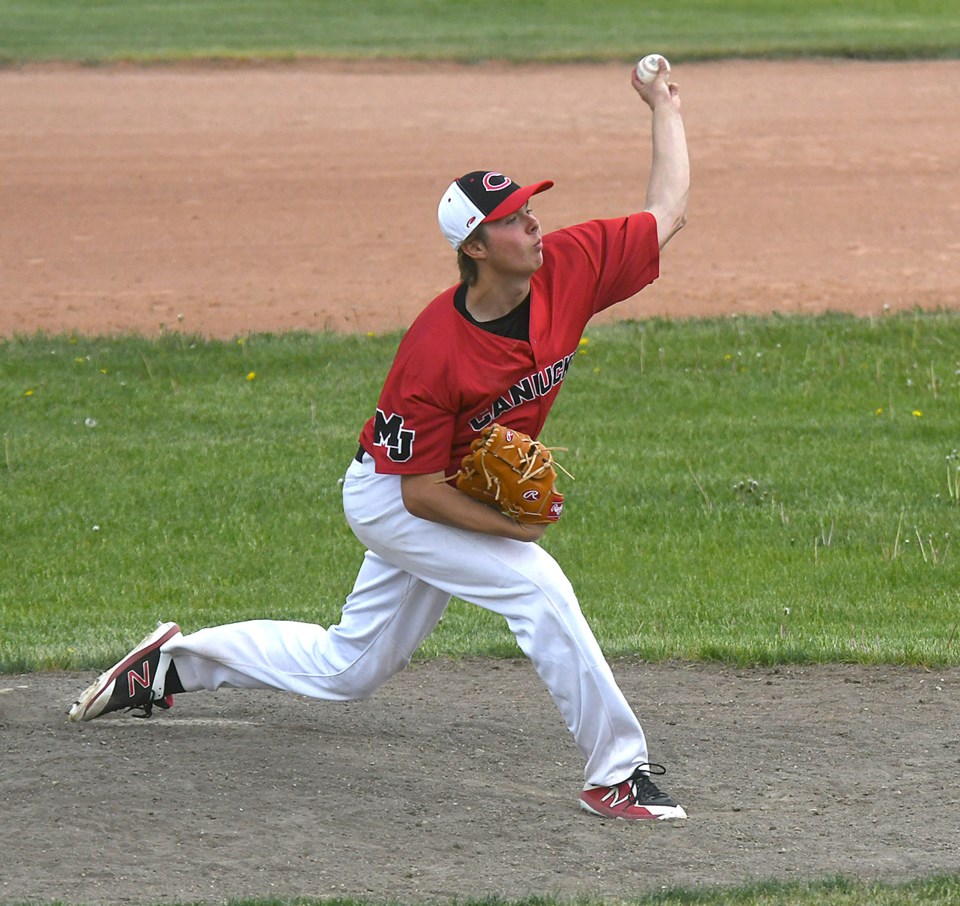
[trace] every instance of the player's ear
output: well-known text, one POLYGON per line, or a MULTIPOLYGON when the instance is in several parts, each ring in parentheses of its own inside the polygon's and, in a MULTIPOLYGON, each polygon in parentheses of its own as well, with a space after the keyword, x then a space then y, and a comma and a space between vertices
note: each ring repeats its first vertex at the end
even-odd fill
POLYGON ((468 257, 474 260, 479 260, 486 257, 486 248, 483 242, 477 239, 469 239, 460 246, 460 251, 468 257))
POLYGON ((466 256, 476 260, 480 260, 486 257, 487 252, 484 231, 479 230, 470 236, 461 244, 460 249, 466 256))
POLYGON ((481 224, 478 228, 473 231, 464 241, 461 245, 459 250, 472 259, 478 260, 486 257, 486 224, 481 224))

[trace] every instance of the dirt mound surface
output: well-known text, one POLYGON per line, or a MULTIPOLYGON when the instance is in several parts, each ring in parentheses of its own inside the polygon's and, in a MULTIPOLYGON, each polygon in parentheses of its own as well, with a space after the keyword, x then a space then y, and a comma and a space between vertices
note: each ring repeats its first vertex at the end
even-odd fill
POLYGON ((577 809, 583 762, 528 661, 417 662, 367 702, 336 705, 279 693, 228 690, 179 696, 173 709, 144 722, 120 713, 82 726, 66 723, 65 709, 92 675, 1 677, 0 726, 3 742, 0 901, 53 900, 89 904, 216 902, 251 896, 361 897, 405 903, 486 897, 593 896, 619 900, 664 887, 844 876, 896 880, 960 867, 956 835, 960 757, 960 673, 834 667, 768 670, 615 662, 614 673, 644 723, 654 757, 669 768, 664 785, 689 811, 688 821, 630 823, 593 818, 577 809))

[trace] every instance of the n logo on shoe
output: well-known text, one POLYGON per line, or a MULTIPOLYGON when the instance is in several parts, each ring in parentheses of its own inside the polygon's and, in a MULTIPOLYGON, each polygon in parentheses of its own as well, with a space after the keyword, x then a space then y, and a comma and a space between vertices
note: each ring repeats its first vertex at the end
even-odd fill
POLYGON ((608 804, 610 808, 616 808, 620 805, 631 800, 631 794, 628 785, 624 795, 620 796, 620 788, 618 786, 610 788, 609 792, 601 798, 602 803, 612 799, 608 804))
POLYGON ((128 695, 131 699, 135 698, 136 692, 135 686, 140 686, 143 690, 147 690, 151 688, 150 673, 150 665, 149 660, 144 660, 141 666, 142 675, 137 673, 135 669, 131 668, 127 673, 128 685, 128 695))

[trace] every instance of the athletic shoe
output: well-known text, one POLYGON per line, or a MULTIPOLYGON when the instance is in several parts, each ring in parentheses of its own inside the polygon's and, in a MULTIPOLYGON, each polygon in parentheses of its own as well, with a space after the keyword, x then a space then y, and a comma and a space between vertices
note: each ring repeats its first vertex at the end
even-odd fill
POLYGON ((89 721, 113 711, 138 709, 143 712, 138 717, 150 718, 154 706, 165 710, 172 706, 172 696, 164 694, 165 675, 171 661, 170 655, 161 654, 160 647, 182 630, 175 622, 159 623, 157 629, 145 638, 122 660, 102 675, 80 695, 69 711, 69 721, 89 721))
POLYGON ((616 785, 585 788, 580 795, 580 807, 585 811, 603 817, 631 820, 648 819, 661 820, 687 818, 686 811, 669 796, 658 788, 650 778, 650 773, 661 775, 667 773, 661 765, 643 764, 636 768, 630 777, 616 785))

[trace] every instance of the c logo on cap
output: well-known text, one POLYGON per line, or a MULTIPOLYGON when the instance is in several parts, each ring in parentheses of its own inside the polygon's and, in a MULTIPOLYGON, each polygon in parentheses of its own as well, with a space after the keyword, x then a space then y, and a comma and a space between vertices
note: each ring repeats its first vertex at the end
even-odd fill
POLYGON ((501 190, 509 185, 511 181, 509 178, 498 172, 488 172, 483 176, 482 184, 487 191, 497 191, 501 190))

